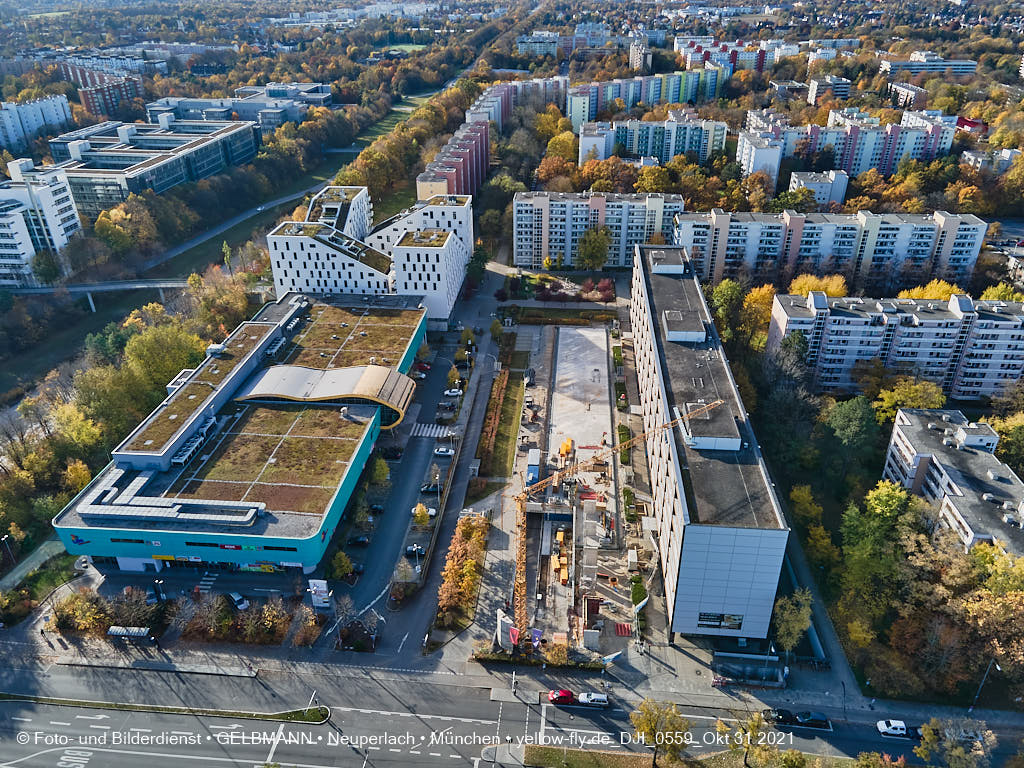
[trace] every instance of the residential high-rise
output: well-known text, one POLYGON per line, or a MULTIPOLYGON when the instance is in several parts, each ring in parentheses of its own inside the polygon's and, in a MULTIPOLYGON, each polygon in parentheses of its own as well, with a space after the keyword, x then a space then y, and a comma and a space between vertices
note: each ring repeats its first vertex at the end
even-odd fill
POLYGON ((894 105, 907 109, 925 109, 927 102, 927 90, 918 86, 905 82, 892 82, 888 84, 888 93, 892 97, 894 105))
POLYGON ((701 278, 706 281, 752 277, 773 282, 787 281, 798 273, 843 273, 853 286, 885 292, 922 283, 922 277, 937 277, 963 285, 969 284, 988 224, 972 214, 951 214, 941 211, 926 215, 902 214, 876 214, 866 210, 853 214, 801 213, 789 210, 780 214, 728 212, 715 208, 709 212, 689 212, 676 214, 673 243, 686 248, 701 278))
POLYGON ((1024 556, 1024 484, 1014 471, 994 456, 1000 437, 988 424, 972 422, 958 410, 899 409, 896 416, 884 466, 884 479, 898 483, 937 507, 939 525, 954 532, 967 550, 979 543, 988 543, 1016 557, 1024 556))
POLYGON ((63 60, 60 64, 61 75, 67 80, 77 85, 79 98, 83 106, 90 114, 107 116, 114 114, 122 102, 143 97, 143 86, 141 77, 126 72, 121 76, 98 70, 91 69, 63 60))
POLYGON ((827 96, 833 99, 845 99, 849 97, 851 89, 851 81, 845 78, 829 75, 824 77, 810 80, 808 86, 807 102, 811 105, 816 105, 827 96))
POLYGON ((629 53, 629 58, 630 68, 643 74, 651 70, 653 54, 645 40, 636 40, 630 44, 629 53))
POLYGON ((462 284, 474 245, 471 197, 456 195, 438 195, 423 201, 373 227, 372 208, 366 187, 327 186, 311 200, 305 221, 284 222, 267 235, 275 287, 279 297, 292 290, 318 294, 404 295, 420 297, 432 323, 446 325, 462 284))
POLYGON ((992 396, 1024 374, 1024 305, 1019 303, 974 300, 965 295, 954 295, 947 301, 901 299, 831 298, 820 292, 811 292, 807 296, 779 295, 775 296, 767 343, 769 351, 791 334, 800 331, 808 343, 806 362, 818 390, 847 392, 859 389, 853 376, 856 363, 876 359, 889 369, 938 383, 951 398, 971 400, 992 396))
POLYGON ((513 262, 516 266, 542 268, 547 257, 568 267, 575 263, 580 240, 588 230, 607 227, 611 235, 607 265, 613 267, 629 266, 634 246, 650 242, 656 237, 667 243, 672 239, 674 215, 683 211, 684 201, 680 195, 659 193, 635 194, 526 192, 516 194, 513 201, 514 234, 513 238, 513 262))
POLYGON ((66 95, 55 95, 24 103, 0 102, 0 147, 15 152, 26 149, 32 140, 43 133, 62 129, 72 122, 71 110, 66 95))
POLYGON ((26 206, 15 199, 4 199, 0 196, 0 286, 15 286, 33 283, 32 270, 32 260, 36 253, 26 223, 26 206))
POLYGON ((931 51, 915 51, 906 59, 883 58, 880 64, 880 72, 887 75, 891 74, 904 73, 914 76, 923 72, 931 72, 944 73, 949 71, 955 76, 973 75, 977 69, 977 62, 973 60, 948 60, 931 51))
POLYGON ((792 191, 803 188, 809 189, 813 193, 815 201, 820 208, 824 208, 833 203, 842 204, 845 199, 849 178, 844 171, 831 170, 823 173, 794 171, 791 175, 789 190, 792 191))
POLYGON ((489 164, 489 122, 478 120, 462 124, 434 158, 416 178, 417 199, 425 199, 438 195, 471 195, 477 191, 487 175, 489 164))
POLYGON ((683 249, 663 246, 635 247, 630 296, 630 320, 637 378, 651 488, 652 542, 663 574, 670 632, 760 639, 767 637, 789 534, 789 530, 701 289, 699 276, 683 249), (657 430, 663 425, 720 400, 725 402, 671 429, 657 430))
POLYGON ((696 114, 681 110, 670 110, 665 121, 649 121, 633 120, 613 122, 584 123, 580 128, 579 151, 579 165, 592 157, 599 160, 606 159, 612 155, 616 145, 620 145, 630 157, 656 157, 662 163, 669 163, 676 155, 692 153, 700 163, 705 163, 712 152, 724 151, 728 129, 725 122, 699 119, 696 114))
POLYGON ((768 132, 759 132, 741 131, 738 135, 736 160, 742 170, 744 176, 748 176, 754 173, 763 172, 770 177, 773 190, 777 183, 784 145, 783 141, 768 132))

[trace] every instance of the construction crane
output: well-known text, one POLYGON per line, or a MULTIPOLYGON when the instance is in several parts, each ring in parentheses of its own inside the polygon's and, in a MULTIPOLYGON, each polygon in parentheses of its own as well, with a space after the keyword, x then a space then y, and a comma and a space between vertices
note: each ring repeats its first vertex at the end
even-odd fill
POLYGON ((526 504, 530 495, 549 486, 556 485, 565 477, 575 474, 594 464, 602 463, 617 452, 630 448, 649 437, 705 414, 723 404, 725 400, 719 399, 698 407, 687 413, 579 461, 574 462, 556 471, 549 476, 524 488, 515 498, 516 506, 516 523, 518 534, 513 596, 514 600, 514 622, 521 640, 526 638, 528 620, 526 604, 526 535, 527 521, 526 504))

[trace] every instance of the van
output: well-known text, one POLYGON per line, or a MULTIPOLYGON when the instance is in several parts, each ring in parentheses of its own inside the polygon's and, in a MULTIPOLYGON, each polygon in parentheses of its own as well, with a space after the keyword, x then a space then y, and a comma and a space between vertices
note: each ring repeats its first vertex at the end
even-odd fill
POLYGON ((577 697, 577 702, 582 705, 596 707, 605 707, 609 706, 609 700, 607 694, 594 692, 581 693, 577 697))

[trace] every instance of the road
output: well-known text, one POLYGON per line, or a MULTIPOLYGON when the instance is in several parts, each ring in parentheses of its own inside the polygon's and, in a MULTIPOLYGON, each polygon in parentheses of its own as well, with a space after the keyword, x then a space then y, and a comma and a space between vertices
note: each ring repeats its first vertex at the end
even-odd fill
MULTIPOLYGON (((301 767, 410 765, 477 766, 487 745, 537 743, 559 746, 641 751, 648 749, 633 738, 628 714, 633 705, 613 695, 609 709, 549 705, 542 690, 521 688, 516 699, 505 684, 500 688, 477 688, 438 684, 427 676, 392 679, 357 677, 318 680, 316 702, 331 707, 331 721, 324 725, 292 724, 227 718, 50 706, 8 701, 0 703, 0 766, 47 767, 73 764, 61 758, 79 758, 78 766, 134 768, 146 764, 164 766, 251 766, 269 762, 301 767)), ((840 756, 878 750, 919 765, 910 740, 879 737, 871 724, 834 722, 832 730, 781 728, 767 736, 779 749, 795 748, 814 754, 840 756)), ((267 680, 239 680, 219 695, 239 707, 279 695, 283 706, 306 706, 312 691, 304 680, 288 680, 270 675, 267 680)), ((733 712, 694 708, 682 712, 691 722, 688 751, 694 754, 720 751, 725 747, 715 728, 716 720, 734 721, 733 712)), ((126 672, 147 682, 155 695, 166 688, 182 689, 180 675, 126 672)), ((995 752, 996 765, 1015 751, 1009 738, 995 752)), ((200 679, 200 689, 219 682, 200 679)), ((53 670, 58 679, 68 670, 53 670)))

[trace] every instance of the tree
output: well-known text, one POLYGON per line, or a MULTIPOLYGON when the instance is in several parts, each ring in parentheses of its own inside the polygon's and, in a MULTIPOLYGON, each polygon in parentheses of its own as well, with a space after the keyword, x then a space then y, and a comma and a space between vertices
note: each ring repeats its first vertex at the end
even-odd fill
POLYGON ((862 394, 872 401, 877 398, 882 389, 890 387, 899 380, 899 376, 893 371, 885 366, 884 362, 878 357, 873 357, 867 360, 857 360, 851 370, 851 377, 858 386, 862 394))
POLYGON ((422 503, 418 503, 415 507, 413 513, 413 522, 415 526, 426 527, 429 523, 429 517, 428 508, 422 503))
POLYGON ((841 275, 831 275, 820 277, 809 274, 802 274, 793 279, 789 286, 789 293, 806 296, 809 291, 824 291, 828 297, 844 297, 848 295, 848 290, 845 278, 841 275))
POLYGON ((797 522, 806 527, 822 523, 823 507, 815 501, 809 485, 796 485, 790 491, 790 507, 797 522))
POLYGON ((657 702, 647 697, 630 715, 630 720, 638 738, 653 749, 652 766, 656 766, 659 753, 663 750, 671 759, 678 760, 688 744, 680 737, 691 730, 692 724, 681 715, 675 703, 669 702, 657 702))
POLYGON ((40 250, 32 257, 31 264, 31 268, 34 276, 40 283, 47 284, 53 283, 59 279, 62 271, 56 257, 52 251, 48 250, 40 250))
POLYGON ((832 430, 843 448, 843 478, 852 460, 860 460, 875 444, 878 429, 873 409, 869 401, 861 395, 848 401, 834 404, 828 411, 825 421, 832 430))
POLYGON ((633 189, 638 193, 660 193, 670 191, 671 179, 668 169, 658 166, 650 166, 641 168, 633 189))
POLYGON ((958 285, 941 280, 935 279, 924 285, 902 291, 898 293, 898 298, 905 298, 921 300, 929 300, 948 301, 951 296, 955 294, 963 294, 964 292, 958 285))
MULTIPOLYGON (((125 348, 125 364, 148 389, 159 393, 182 369, 194 367, 203 360, 205 345, 197 335, 189 332, 178 322, 170 322, 146 329, 129 340, 125 348)), ((166 392, 160 392, 162 400, 166 392)))
POLYGON ((752 750, 760 762, 766 762, 775 750, 763 736, 769 727, 760 712, 755 711, 750 713, 737 713, 735 723, 729 724, 720 719, 715 724, 716 731, 725 742, 730 752, 743 752, 744 765, 749 767, 748 759, 752 750))
POLYGON ((1004 418, 990 418, 989 423, 999 436, 999 442, 996 449, 996 455, 1005 463, 1018 474, 1024 473, 1024 412, 1019 412, 1004 418))
POLYGON ((818 206, 812 190, 804 186, 795 190, 791 190, 779 193, 770 203, 768 207, 770 212, 781 213, 786 210, 794 210, 798 212, 811 212, 817 210, 818 206))
POLYGON ((789 654, 794 650, 811 624, 813 598, 809 589, 804 588, 796 591, 793 595, 780 597, 776 602, 772 620, 775 625, 775 634, 778 645, 789 654))
POLYGON ((76 493, 86 486, 91 481, 91 474, 87 465, 82 461, 77 459, 70 462, 66 468, 64 473, 63 480, 64 484, 71 493, 76 493))
POLYGON ((577 264, 582 269, 592 271, 600 271, 606 263, 611 242, 611 233, 607 227, 588 229, 581 238, 578 245, 577 264))
POLYGON ((872 403, 878 423, 885 424, 893 422, 899 408, 940 409, 945 405, 946 398, 940 386, 931 381, 908 378, 901 378, 890 388, 881 390, 876 400, 872 403))
POLYGON ((390 469, 387 462, 379 455, 374 458, 371 468, 370 477, 371 484, 380 486, 388 483, 390 476, 390 469))
POLYGON ((1024 302, 1024 293, 1018 291, 1010 285, 1006 283, 1001 282, 996 285, 990 286, 983 291, 980 297, 981 300, 990 301, 1024 302))
POLYGON ((353 565, 348 555, 344 551, 340 550, 332 557, 331 566, 331 577, 335 579, 342 579, 349 575, 353 569, 353 565))
POLYGON ((763 348, 769 327, 775 293, 775 287, 769 284, 765 284, 752 289, 744 296, 741 314, 740 327, 743 332, 745 344, 758 349, 763 348))
POLYGON ((226 240, 223 241, 221 250, 223 263, 228 270, 230 276, 233 272, 231 264, 232 251, 226 240))
POLYGON ((740 284, 727 277, 712 289, 710 302, 717 328, 723 341, 730 342, 735 336, 740 324, 740 317, 745 298, 744 290, 740 284))
POLYGON ((983 721, 967 718, 933 719, 921 726, 921 743, 912 750, 921 760, 929 761, 936 755, 950 768, 983 768, 988 765, 991 753, 997 745, 996 737, 983 721), (972 738, 975 734, 981 738, 972 738))
POLYGON ((557 156, 574 163, 578 157, 578 140, 575 134, 571 131, 565 131, 555 136, 548 142, 546 150, 546 155, 551 156, 557 156))

